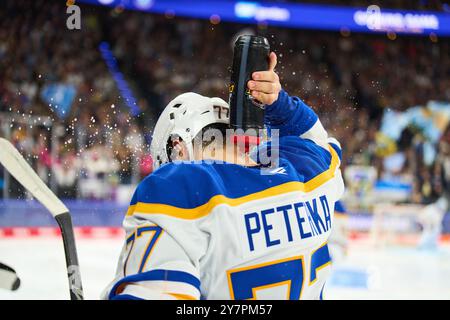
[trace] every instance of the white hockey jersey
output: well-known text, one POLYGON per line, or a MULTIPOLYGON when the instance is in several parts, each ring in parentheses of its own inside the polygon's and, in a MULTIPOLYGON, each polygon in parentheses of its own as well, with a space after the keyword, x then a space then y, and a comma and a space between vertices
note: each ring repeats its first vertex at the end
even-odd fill
POLYGON ((269 174, 261 175, 259 167, 245 167, 228 163, 171 163, 164 165, 142 181, 136 190, 123 223, 127 236, 118 264, 116 278, 105 291, 103 297, 109 299, 320 299, 330 267, 330 259, 327 242, 332 227, 335 202, 341 197, 344 187, 339 167, 341 150, 337 141, 329 139, 315 113, 299 99, 282 91, 277 102, 266 109, 266 123, 270 128, 280 130, 279 166, 269 174))

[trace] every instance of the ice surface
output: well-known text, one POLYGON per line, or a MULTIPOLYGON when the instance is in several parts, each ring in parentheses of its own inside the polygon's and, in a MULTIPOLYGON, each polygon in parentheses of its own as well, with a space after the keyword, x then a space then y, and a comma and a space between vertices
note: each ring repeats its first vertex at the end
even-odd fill
POLYGON ((377 249, 366 245, 352 245, 348 254, 341 262, 334 263, 332 275, 327 284, 324 293, 324 299, 450 299, 450 247, 442 246, 435 250, 422 250, 412 247, 391 246, 377 249))
MULTIPOLYGON (((0 299, 69 299, 68 285, 62 241, 57 238, 40 238, 28 239, 0 239, 0 261, 5 262, 15 269, 21 280, 21 287, 15 292, 0 290, 0 299)), ((86 299, 99 299, 100 293, 114 277, 115 269, 123 241, 122 239, 77 239, 78 254, 85 296, 86 299)))

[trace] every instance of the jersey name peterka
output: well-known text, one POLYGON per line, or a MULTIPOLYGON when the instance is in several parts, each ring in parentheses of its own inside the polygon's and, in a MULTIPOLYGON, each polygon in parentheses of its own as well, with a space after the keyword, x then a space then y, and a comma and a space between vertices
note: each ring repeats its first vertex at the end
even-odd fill
POLYGON ((309 238, 318 236, 330 230, 332 222, 329 202, 326 195, 322 195, 312 199, 265 207, 258 210, 243 214, 241 223, 243 224, 246 235, 243 240, 246 244, 247 253, 252 253, 264 250, 271 247, 282 247, 291 243, 295 243, 309 238))

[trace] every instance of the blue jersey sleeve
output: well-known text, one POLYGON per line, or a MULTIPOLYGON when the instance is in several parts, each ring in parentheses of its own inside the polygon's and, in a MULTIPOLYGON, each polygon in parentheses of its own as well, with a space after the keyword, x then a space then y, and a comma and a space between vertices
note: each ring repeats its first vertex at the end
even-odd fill
POLYGON ((270 129, 279 129, 279 137, 286 136, 299 136, 311 129, 318 120, 318 117, 316 113, 298 97, 290 97, 286 91, 282 90, 279 94, 277 101, 265 108, 265 125, 270 129))

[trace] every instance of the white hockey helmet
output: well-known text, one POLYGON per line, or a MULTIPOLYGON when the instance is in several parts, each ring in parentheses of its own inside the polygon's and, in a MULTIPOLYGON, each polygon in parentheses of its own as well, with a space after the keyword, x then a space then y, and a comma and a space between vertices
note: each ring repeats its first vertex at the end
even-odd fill
POLYGON ((189 154, 189 159, 193 161, 193 147, 191 142, 200 131, 207 126, 216 123, 229 124, 229 106, 223 99, 215 97, 213 98, 206 97, 189 91, 178 96, 169 103, 161 114, 157 122, 153 132, 150 150, 153 161, 153 166, 155 170, 161 165, 170 161, 168 151, 168 143, 173 135, 179 136, 186 144, 189 154))

